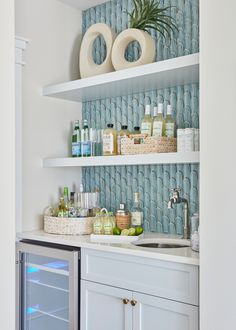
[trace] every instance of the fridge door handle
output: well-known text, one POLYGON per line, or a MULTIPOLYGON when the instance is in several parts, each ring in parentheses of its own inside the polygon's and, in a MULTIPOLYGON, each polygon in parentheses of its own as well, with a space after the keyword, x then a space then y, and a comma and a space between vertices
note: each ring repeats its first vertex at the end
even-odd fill
POLYGON ((17 250, 16 259, 16 302, 16 315, 15 326, 16 330, 21 330, 22 322, 22 265, 23 261, 22 258, 22 254, 18 251, 17 250))

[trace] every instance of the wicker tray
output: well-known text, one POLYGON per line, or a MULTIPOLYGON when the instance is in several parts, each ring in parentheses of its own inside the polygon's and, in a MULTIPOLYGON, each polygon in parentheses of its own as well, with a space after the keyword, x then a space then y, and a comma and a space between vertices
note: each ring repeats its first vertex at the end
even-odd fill
POLYGON ((93 225, 94 217, 80 218, 62 218, 46 216, 44 218, 44 231, 47 233, 55 234, 68 235, 89 235, 92 233, 93 229, 93 225))
POLYGON ((125 155, 134 154, 158 153, 162 153, 177 152, 177 139, 175 138, 148 136, 143 134, 138 134, 136 135, 129 135, 129 137, 125 136, 121 141, 121 154, 125 155))

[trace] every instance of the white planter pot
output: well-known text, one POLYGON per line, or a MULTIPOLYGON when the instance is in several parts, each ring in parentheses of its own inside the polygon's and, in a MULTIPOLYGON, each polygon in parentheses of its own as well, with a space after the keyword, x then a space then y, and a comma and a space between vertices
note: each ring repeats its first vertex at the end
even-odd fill
POLYGON ((150 34, 142 30, 136 29, 127 29, 120 33, 115 40, 113 45, 112 52, 112 62, 115 70, 120 70, 129 68, 146 64, 154 62, 155 56, 155 43, 153 39, 150 34), (140 58, 136 61, 130 62, 125 59, 125 52, 129 44, 134 41, 139 42, 141 50, 141 54, 140 58))
POLYGON ((81 78, 84 78, 114 71, 114 68, 112 64, 111 57, 113 43, 115 39, 116 35, 111 28, 107 25, 102 23, 98 23, 91 26, 86 32, 84 36, 81 44, 80 59, 80 72, 81 78), (101 64, 97 64, 94 62, 92 53, 93 51, 93 44, 95 40, 99 36, 103 36, 104 40, 105 40, 107 52, 105 60, 101 64))

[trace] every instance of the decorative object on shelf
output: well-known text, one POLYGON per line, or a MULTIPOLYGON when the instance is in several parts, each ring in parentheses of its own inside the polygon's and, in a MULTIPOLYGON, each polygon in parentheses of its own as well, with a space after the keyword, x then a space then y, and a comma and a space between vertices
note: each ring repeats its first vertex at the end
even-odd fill
POLYGON ((64 218, 60 217, 44 216, 44 231, 47 233, 53 234, 68 235, 88 235, 92 233, 93 229, 93 223, 95 218, 94 217, 78 218, 64 218))
POLYGON ((163 153, 176 152, 177 150, 177 139, 175 138, 162 137, 154 136, 148 136, 145 134, 137 134, 133 135, 129 135, 129 137, 124 137, 121 142, 121 155, 138 154, 159 153, 163 153))
POLYGON ((114 43, 112 50, 112 62, 115 70, 119 70, 146 64, 154 62, 155 56, 155 43, 148 31, 148 29, 154 29, 160 33, 161 35, 171 37, 171 31, 173 31, 177 28, 173 21, 173 18, 166 13, 172 6, 160 7, 160 2, 156 2, 155 0, 133 0, 134 8, 132 12, 127 12, 130 18, 130 28, 125 30, 118 35, 114 43), (139 43, 141 50, 141 54, 138 60, 131 62, 125 59, 125 51, 129 44, 135 40, 139 43))
POLYGON ((86 32, 83 38, 81 46, 80 55, 80 70, 81 78, 84 78, 110 72, 114 70, 111 59, 111 55, 113 43, 116 35, 114 31, 107 25, 103 23, 98 23, 91 26, 86 32), (95 40, 98 36, 102 36, 104 38, 106 45, 106 57, 102 64, 96 64, 94 61, 92 51, 93 53, 93 45, 95 40))

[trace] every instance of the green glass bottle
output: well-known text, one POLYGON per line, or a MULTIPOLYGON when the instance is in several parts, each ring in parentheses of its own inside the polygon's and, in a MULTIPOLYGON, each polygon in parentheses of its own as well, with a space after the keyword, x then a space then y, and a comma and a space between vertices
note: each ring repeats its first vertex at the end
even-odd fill
POLYGON ((81 134, 79 122, 77 119, 74 123, 74 127, 72 137, 72 157, 81 157, 81 134))

